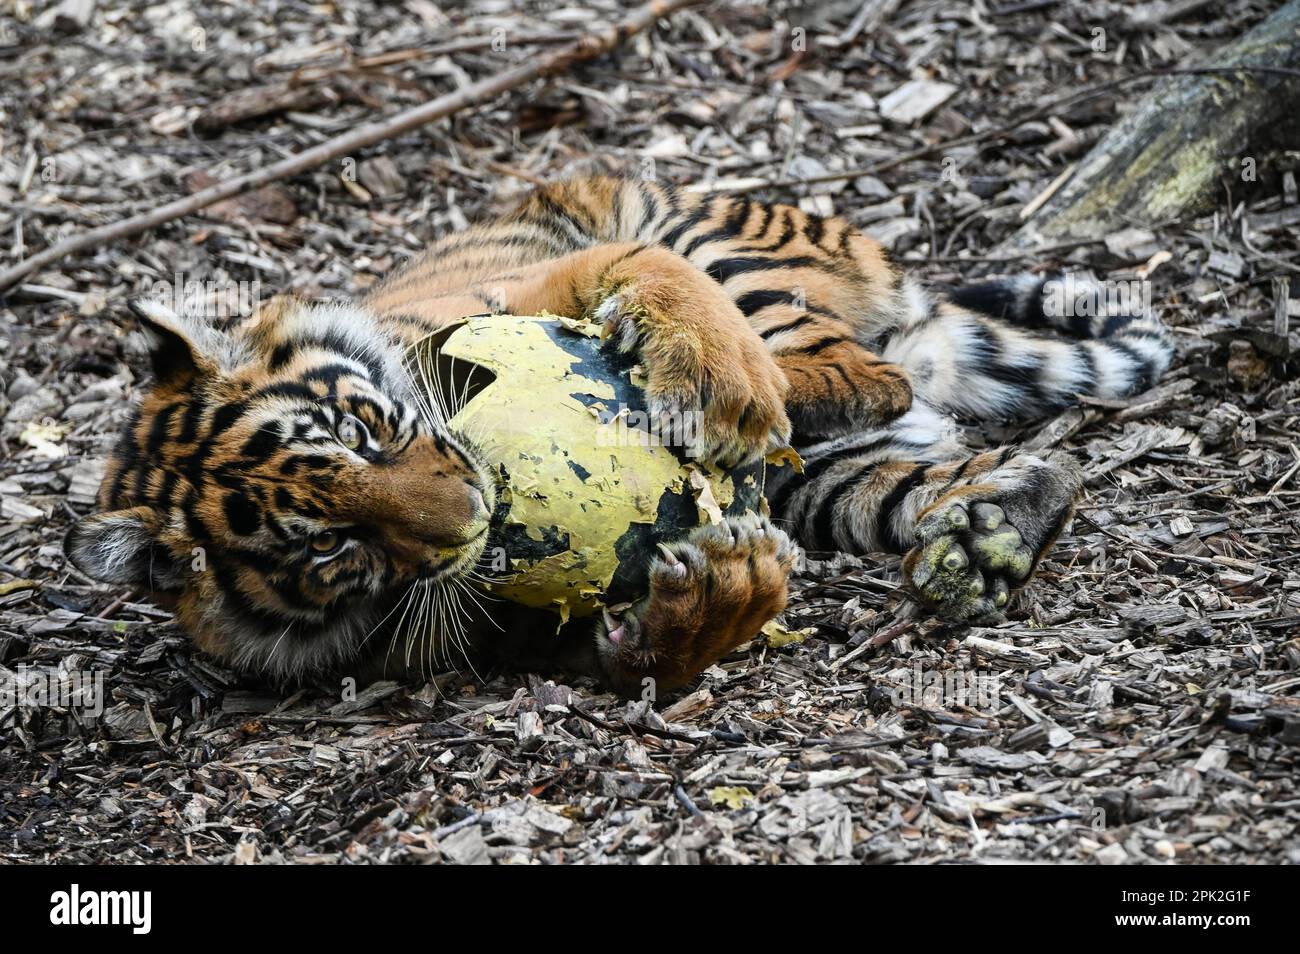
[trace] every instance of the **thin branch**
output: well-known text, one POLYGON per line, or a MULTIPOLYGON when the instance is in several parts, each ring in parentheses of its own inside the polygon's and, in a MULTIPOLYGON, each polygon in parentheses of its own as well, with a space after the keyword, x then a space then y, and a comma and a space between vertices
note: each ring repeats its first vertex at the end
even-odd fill
POLYGON ((727 191, 737 194, 772 188, 785 188, 841 181, 879 173, 951 149, 1003 138, 1027 123, 1043 118, 1067 107, 1125 87, 1134 83, 1174 75, 1237 75, 1252 73, 1300 78, 1300 70, 1278 67, 1244 65, 1233 67, 1177 68, 1146 70, 1133 75, 1105 82, 1061 96, 1022 115, 1012 122, 979 132, 926 145, 871 164, 841 171, 802 178, 780 178, 727 191))
POLYGON ((618 22, 602 28, 561 49, 466 86, 451 93, 377 121, 366 124, 274 164, 237 176, 139 215, 74 235, 0 272, 0 290, 7 289, 31 273, 78 252, 113 242, 145 231, 227 199, 308 170, 408 132, 470 106, 481 104, 529 81, 563 72, 576 64, 604 55, 660 18, 705 0, 651 0, 618 22))

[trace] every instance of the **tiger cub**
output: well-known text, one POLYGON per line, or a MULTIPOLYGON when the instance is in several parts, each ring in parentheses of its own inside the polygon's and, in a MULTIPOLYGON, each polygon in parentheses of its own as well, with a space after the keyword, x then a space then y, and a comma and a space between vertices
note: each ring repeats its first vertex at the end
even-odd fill
MULTIPOLYGON (((1028 277, 988 282, 936 298, 902 275, 883 248, 839 218, 820 218, 791 207, 613 178, 589 178, 543 187, 505 218, 444 237, 355 302, 317 304, 281 297, 225 332, 144 301, 135 306, 152 347, 153 382, 112 455, 96 514, 77 521, 65 540, 71 561, 90 577, 166 595, 200 648, 237 666, 285 680, 383 659, 390 668, 475 647, 481 613, 466 634, 425 610, 471 577, 484 550, 496 500, 495 482, 470 441, 427 413, 403 359, 407 346, 462 316, 487 312, 584 316, 602 323, 611 347, 633 354, 645 369, 652 412, 697 415, 706 458, 731 466, 793 443, 807 465, 769 473, 770 517, 746 516, 699 529, 660 547, 644 599, 599 622, 569 625, 573 659, 625 692, 652 678, 663 691, 679 686, 753 635, 784 607, 796 547, 905 554, 903 573, 913 594, 942 618, 967 623, 997 618, 1069 518, 1082 480, 1067 454, 964 450, 956 420, 1038 417, 1086 395, 1115 399, 1142 390, 1164 373, 1174 352, 1165 328, 1147 312, 1078 318, 1045 307, 1045 280, 1028 277)), ((519 645, 496 634, 479 644, 519 645)))

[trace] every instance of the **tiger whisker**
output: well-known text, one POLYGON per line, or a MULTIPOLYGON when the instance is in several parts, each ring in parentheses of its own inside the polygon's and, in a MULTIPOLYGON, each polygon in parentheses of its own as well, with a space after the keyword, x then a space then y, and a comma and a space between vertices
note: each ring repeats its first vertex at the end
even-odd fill
POLYGON ((422 582, 416 612, 411 625, 405 632, 407 668, 410 669, 412 652, 418 649, 419 672, 421 679, 425 679, 425 644, 417 642, 427 631, 427 617, 430 594, 430 587, 427 582, 422 582))
MULTIPOLYGON (((389 646, 384 658, 385 672, 389 660, 391 659, 399 638, 402 623, 409 611, 419 580, 412 583, 394 608, 394 612, 400 605, 406 607, 394 628, 389 642, 389 646)), ((366 638, 369 639, 369 633, 366 638)))
MULTIPOLYGON (((408 604, 395 628, 390 650, 396 646, 398 641, 408 632, 407 621, 409 614, 419 601, 425 581, 419 579, 412 587, 415 596, 408 604)), ((406 657, 403 664, 409 668, 410 658, 409 652, 410 646, 408 638, 406 657)))
POLYGON ((416 397, 417 405, 427 424, 434 428, 450 419, 442 400, 440 381, 436 359, 421 351, 415 346, 408 348, 403 366, 411 385, 411 391, 416 397), (433 382, 429 382, 431 371, 433 376, 433 382))
MULTIPOLYGON (((449 373, 450 383, 454 389, 455 382, 455 373, 456 357, 453 353, 450 357, 449 373)), ((447 396, 449 400, 449 406, 453 414, 459 410, 456 399, 456 395, 453 389, 447 396)))
POLYGON ((454 645, 459 648, 456 635, 456 628, 449 612, 449 604, 445 587, 440 585, 436 591, 436 605, 438 621, 437 641, 436 646, 445 665, 449 665, 459 676, 459 669, 454 663, 450 649, 454 645))
POLYGON ((430 581, 424 588, 424 598, 421 605, 421 612, 417 627, 413 628, 409 637, 412 643, 419 639, 419 669, 421 677, 427 680, 431 679, 435 662, 434 648, 437 640, 441 638, 441 626, 438 617, 438 609, 440 601, 439 590, 435 582, 430 581))
MULTIPOLYGON (((470 600, 475 604, 486 619, 490 623, 501 632, 505 632, 504 628, 493 618, 491 613, 485 605, 479 600, 478 596, 470 586, 463 580, 458 579, 453 581, 470 600)), ((488 599, 498 601, 496 597, 487 596, 488 599)))
POLYGON ((393 614, 404 601, 408 599, 415 585, 414 581, 407 589, 401 598, 394 602, 393 608, 381 619, 375 625, 360 641, 357 646, 358 650, 365 645, 369 639, 393 614))
MULTIPOLYGON (((472 621, 472 617, 465 609, 455 588, 447 588, 449 600, 454 601, 455 607, 465 621, 459 623, 454 634, 454 638, 458 649, 475 678, 482 683, 483 679, 474 666, 467 637, 467 623, 472 621)), ((459 582, 453 579, 452 584, 459 582)))
POLYGON ((449 409, 445 399, 441 376, 441 371, 435 355, 427 355, 425 360, 420 365, 425 394, 431 405, 436 408, 439 420, 444 423, 450 419, 449 409), (429 381, 432 374, 432 383, 429 381))
POLYGON ((428 412, 431 424, 444 423, 448 419, 445 406, 442 401, 441 388, 438 382, 438 370, 436 359, 432 359, 427 356, 422 356, 415 364, 420 374, 420 387, 416 388, 421 400, 428 412), (433 382, 430 381, 430 372, 433 376, 433 382))
POLYGON ((268 665, 272 663, 281 644, 298 620, 292 620, 281 635, 277 639, 268 655, 267 659, 268 665))
POLYGON ((452 622, 452 616, 449 599, 445 589, 439 587, 437 604, 439 625, 439 646, 443 653, 444 658, 450 660, 450 648, 455 645, 455 632, 452 622))

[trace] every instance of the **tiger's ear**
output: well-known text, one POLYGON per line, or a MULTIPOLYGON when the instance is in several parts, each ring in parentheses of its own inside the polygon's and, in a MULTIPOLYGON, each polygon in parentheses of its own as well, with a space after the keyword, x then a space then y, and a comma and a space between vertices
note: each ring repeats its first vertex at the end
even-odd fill
POLYGON ((304 299, 290 292, 276 295, 264 304, 260 305, 253 314, 238 324, 238 332, 247 336, 264 348, 272 347, 280 338, 280 327, 284 320, 295 314, 308 303, 304 299))
POLYGON ((138 319, 149 346, 155 379, 159 385, 184 388, 199 378, 217 373, 217 365, 199 346, 193 333, 187 328, 185 320, 159 301, 147 298, 131 300, 128 306, 138 319))
POLYGON ((104 582, 126 584, 162 583, 165 577, 172 575, 171 558, 157 543, 161 521, 158 514, 152 507, 140 506, 132 508, 96 514, 79 519, 70 529, 64 539, 64 552, 75 567, 91 578, 104 582))

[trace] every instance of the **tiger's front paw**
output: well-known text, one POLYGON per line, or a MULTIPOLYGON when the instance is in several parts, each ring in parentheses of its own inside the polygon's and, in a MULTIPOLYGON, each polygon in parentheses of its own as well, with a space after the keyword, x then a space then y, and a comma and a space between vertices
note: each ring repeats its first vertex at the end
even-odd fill
POLYGON ((748 514, 696 529, 681 541, 661 546, 662 555, 651 562, 650 594, 616 618, 608 614, 596 633, 597 653, 607 680, 615 689, 631 695, 642 692, 650 679, 656 694, 677 688, 742 643, 756 636, 764 624, 784 609, 788 596, 788 579, 798 551, 787 535, 764 517, 748 514))
POLYGON ((666 443, 684 448, 690 455, 730 468, 789 444, 791 425, 785 410, 786 376, 721 286, 683 259, 666 250, 650 248, 617 263, 605 275, 602 296, 591 316, 603 326, 603 336, 622 352, 636 354, 645 366, 650 413, 666 443))

